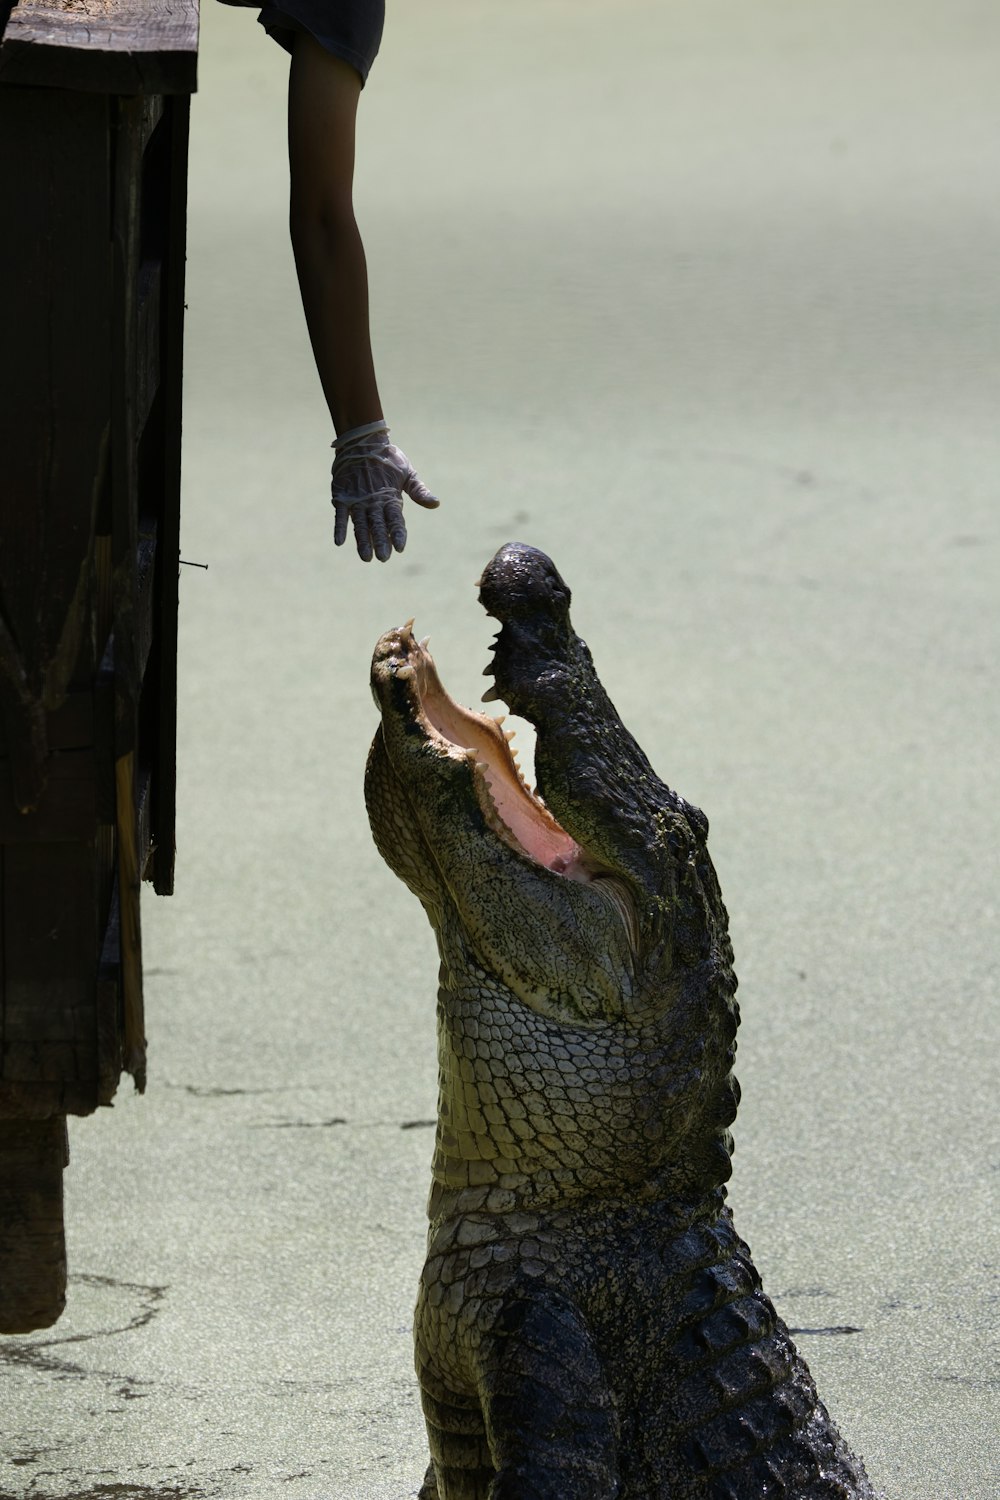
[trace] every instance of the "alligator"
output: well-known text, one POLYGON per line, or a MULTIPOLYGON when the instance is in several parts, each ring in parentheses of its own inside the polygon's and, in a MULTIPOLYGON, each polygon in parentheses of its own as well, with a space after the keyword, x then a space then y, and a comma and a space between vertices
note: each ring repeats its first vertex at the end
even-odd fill
POLYGON ((439 1107, 429 1203, 428 1247, 415 1316, 416 1363, 431 1453, 419 1500, 875 1500, 869 1480, 820 1401, 808 1368, 767 1296, 725 1199, 739 1089, 732 1072, 739 1015, 726 912, 707 845, 708 819, 662 782, 622 723, 569 619, 570 592, 548 556, 512 542, 499 549, 479 580, 480 602, 499 623, 484 701, 500 700, 535 727, 535 794, 524 781, 502 720, 462 708, 445 692, 427 647, 409 625, 384 633, 375 648, 371 682, 381 718, 366 767, 366 800, 377 850, 423 904, 440 952, 439 1107))

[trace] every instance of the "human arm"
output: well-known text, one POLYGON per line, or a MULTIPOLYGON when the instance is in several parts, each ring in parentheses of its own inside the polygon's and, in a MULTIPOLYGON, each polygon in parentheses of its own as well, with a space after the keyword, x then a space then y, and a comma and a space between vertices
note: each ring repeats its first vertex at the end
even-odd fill
POLYGON ((312 36, 301 32, 296 36, 290 70, 288 124, 290 179, 290 231, 307 326, 322 387, 337 433, 383 418, 370 343, 367 269, 363 245, 354 214, 353 195, 356 114, 362 79, 352 66, 325 50, 312 36))
POLYGON ((308 33, 296 35, 290 73, 288 127, 291 184, 290 229, 304 311, 318 373, 339 443, 333 474, 337 545, 346 537, 348 517, 353 520, 359 553, 366 562, 373 553, 383 561, 406 542, 401 510, 403 492, 427 507, 438 503, 418 481, 404 455, 383 436, 370 430, 362 438, 366 462, 362 469, 351 434, 383 420, 371 349, 366 259, 353 208, 355 125, 362 80, 354 68, 324 49, 308 33))

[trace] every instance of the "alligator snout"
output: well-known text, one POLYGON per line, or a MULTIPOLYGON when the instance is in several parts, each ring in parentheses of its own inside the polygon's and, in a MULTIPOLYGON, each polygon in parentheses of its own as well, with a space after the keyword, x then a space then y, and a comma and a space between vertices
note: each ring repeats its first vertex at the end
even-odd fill
POLYGON ((512 711, 529 720, 540 732, 545 718, 560 718, 565 710, 565 692, 571 675, 579 678, 572 691, 575 699, 586 693, 593 670, 587 670, 570 622, 571 592, 551 560, 536 548, 513 542, 505 544, 486 566, 479 582, 479 599, 486 612, 501 624, 486 673, 496 680, 483 696, 486 702, 503 699, 512 711), (567 673, 569 662, 575 662, 575 671, 567 673))
POLYGON ((512 542, 501 547, 484 570, 480 582, 480 601, 487 613, 501 622, 543 617, 562 622, 567 619, 572 593, 546 554, 525 544, 512 542))

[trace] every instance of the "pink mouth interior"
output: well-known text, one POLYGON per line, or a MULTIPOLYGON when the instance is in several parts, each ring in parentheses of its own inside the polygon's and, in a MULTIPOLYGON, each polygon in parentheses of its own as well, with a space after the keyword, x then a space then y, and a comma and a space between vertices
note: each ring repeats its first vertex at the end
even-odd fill
POLYGON ((411 636, 409 642, 403 641, 416 677, 420 715, 433 738, 446 741, 447 753, 461 752, 473 761, 495 812, 517 846, 535 862, 565 877, 585 882, 593 878, 579 846, 557 822, 539 798, 528 789, 521 776, 499 721, 459 706, 443 688, 430 653, 411 636))

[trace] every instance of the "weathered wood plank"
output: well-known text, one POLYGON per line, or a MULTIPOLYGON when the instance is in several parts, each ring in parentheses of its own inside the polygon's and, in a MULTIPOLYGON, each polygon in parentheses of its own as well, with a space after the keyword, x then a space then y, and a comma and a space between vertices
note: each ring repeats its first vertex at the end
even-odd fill
POLYGON ((94 744, 94 708, 93 695, 89 688, 70 690, 62 705, 47 715, 47 739, 50 750, 55 751, 89 749, 94 744))
MULTIPOLYGON (((93 698, 89 688, 70 690, 61 706, 46 715, 46 742, 50 750, 79 749, 93 744, 94 726, 93 698)), ((7 760, 9 756, 2 717, 0 717, 0 761, 7 760)))
POLYGON ((144 1025, 140 900, 142 873, 137 772, 135 752, 129 752, 116 760, 118 873, 121 973, 124 1031, 124 1066, 133 1075, 138 1092, 144 1092, 146 1080, 146 1043, 144 1025))
POLYGON ((160 384, 161 372, 160 334, 161 326, 161 264, 159 260, 144 259, 139 271, 138 304, 137 316, 136 409, 137 428, 140 432, 144 428, 160 384))
POLYGON ((110 350, 107 334, 111 295, 109 103, 103 98, 34 89, 0 88, 0 194, 7 231, 0 236, 0 319, 4 328, 0 367, 0 446, 5 477, 0 496, 0 697, 17 803, 27 808, 36 804, 45 780, 45 712, 56 709, 80 668, 89 673, 93 522, 107 468, 110 395, 110 350))
POLYGON ((141 879, 148 879, 147 871, 153 852, 151 821, 152 800, 151 795, 151 772, 148 765, 143 765, 140 769, 138 791, 138 861, 141 879))
POLYGON ((97 842, 6 845, 3 870, 4 982, 0 1020, 0 1078, 16 1083, 49 1082, 58 1085, 64 1081, 89 1087, 89 1107, 96 1105, 97 1075, 95 988, 99 937, 97 842))
POLYGON ((0 82, 43 86, 109 94, 190 94, 196 90, 199 0, 21 0, 11 14, 0 50, 0 82))
POLYGON ((165 204, 165 237, 162 251, 164 278, 161 293, 163 323, 161 337, 162 364, 160 406, 161 435, 159 475, 157 574, 156 578, 157 638, 151 685, 156 694, 157 733, 152 748, 152 879, 158 895, 173 893, 175 855, 177 650, 180 529, 182 390, 188 140, 190 101, 184 98, 168 99, 163 127, 167 134, 163 176, 159 191, 165 204))
POLYGON ((156 530, 140 534, 136 550, 136 599, 134 633, 134 650, 138 682, 142 683, 145 676, 156 628, 154 584, 156 567, 156 530))
POLYGON ((138 315, 138 271, 141 259, 141 192, 143 157, 141 130, 142 103, 138 100, 116 100, 114 180, 111 227, 113 275, 111 333, 112 375, 110 390, 111 442, 111 530, 114 589, 116 709, 115 759, 135 749, 141 670, 137 657, 138 583, 136 565, 139 538, 138 457, 139 424, 137 419, 138 315))
POLYGON ((120 920, 117 878, 115 878, 101 951, 97 982, 96 1003, 98 1076, 98 1102, 106 1106, 112 1102, 124 1064, 121 983, 120 920))
POLYGON ((139 708, 144 666, 140 654, 146 644, 140 622, 140 581, 136 564, 140 539, 139 450, 140 431, 136 404, 138 348, 138 269, 141 262, 142 236, 141 194, 144 164, 140 99, 118 99, 112 238, 114 274, 111 407, 112 428, 111 471, 112 554, 114 566, 115 770, 117 858, 124 1027, 124 1061, 141 1092, 145 1085, 145 1045, 143 1015, 140 894, 141 878, 138 790, 139 708))
POLYGON ((63 1170, 69 1159, 65 1118, 59 1117, 36 1121, 0 1120, 0 1334, 21 1334, 53 1325, 65 1307, 66 1279, 66 1256, 63 1214, 63 1170))
POLYGON ((117 817, 116 793, 114 773, 115 749, 115 711, 114 638, 113 633, 109 638, 94 680, 93 698, 94 702, 94 715, 95 807, 98 823, 114 825, 117 817))
POLYGON ((52 752, 47 759, 48 773, 46 783, 33 810, 22 813, 15 806, 12 769, 10 761, 0 761, 0 844, 18 847, 33 843, 46 844, 90 840, 95 836, 97 820, 96 778, 93 749, 83 748, 76 750, 52 752))
POLYGON ((21 1082, 0 1078, 0 1119, 44 1120, 54 1116, 71 1115, 85 1116, 94 1112, 96 1106, 94 1081, 90 1080, 83 1082, 75 1080, 52 1082, 37 1080, 21 1082))

